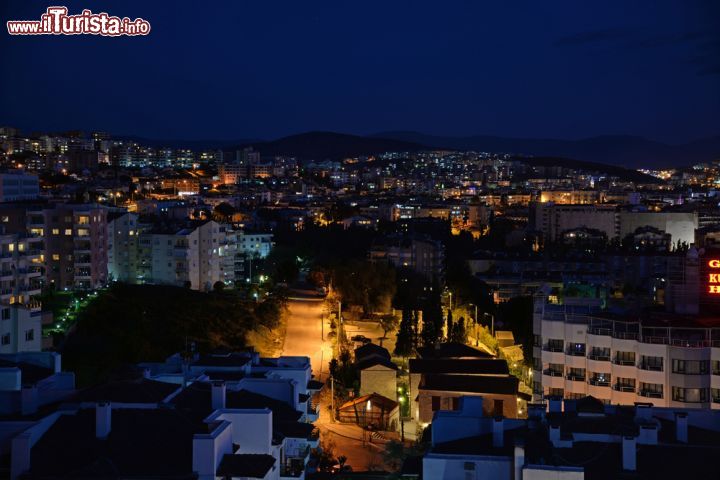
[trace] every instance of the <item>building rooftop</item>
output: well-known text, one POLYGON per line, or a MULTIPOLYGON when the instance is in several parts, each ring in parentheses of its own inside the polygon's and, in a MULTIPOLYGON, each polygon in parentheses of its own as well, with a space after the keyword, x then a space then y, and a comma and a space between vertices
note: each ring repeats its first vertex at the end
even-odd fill
POLYGON ((125 403, 161 403, 170 395, 180 389, 180 385, 164 382, 156 381, 144 378, 140 378, 135 380, 125 380, 110 382, 94 387, 89 388, 80 391, 75 395, 74 399, 81 402, 102 402, 125 403))
MULTIPOLYGON (((284 421, 297 421, 302 417, 302 413, 296 410, 287 403, 259 394, 244 390, 237 391, 228 389, 226 393, 226 408, 249 409, 257 409, 268 408, 273 411, 273 422, 284 421)), ((170 403, 176 406, 179 411, 185 412, 197 419, 201 420, 207 417, 213 411, 211 403, 211 385, 207 382, 194 382, 172 399, 170 403)))
POLYGON ((272 455, 262 454, 225 454, 222 459, 217 471, 217 475, 222 477, 259 478, 264 478, 275 464, 275 459, 272 455))
POLYGON ((505 375, 509 374, 508 364, 505 360, 493 358, 417 358, 409 360, 409 365, 410 373, 429 374, 461 374, 484 375, 505 375))
POLYGON ((41 380, 50 376, 54 373, 52 369, 25 362, 16 362, 0 359, 0 368, 18 368, 21 372, 21 379, 23 384, 34 384, 41 380))
POLYGON ((193 435, 207 430, 207 425, 197 423, 170 409, 113 409, 112 414, 112 428, 107 438, 101 440, 96 437, 95 409, 83 409, 74 414, 62 415, 32 448, 31 465, 27 478, 126 478, 130 477, 188 479, 193 478, 192 463, 192 445, 193 435))
POLYGON ((516 377, 508 375, 499 376, 479 375, 471 375, 457 374, 453 375, 433 374, 426 374, 421 381, 419 389, 424 390, 445 391, 475 393, 488 393, 514 395, 518 394, 518 387, 519 381, 516 377))
POLYGON ((417 350, 419 357, 423 359, 434 358, 492 358, 492 355, 486 352, 480 350, 460 343, 452 342, 438 344, 434 347, 419 347, 417 350))

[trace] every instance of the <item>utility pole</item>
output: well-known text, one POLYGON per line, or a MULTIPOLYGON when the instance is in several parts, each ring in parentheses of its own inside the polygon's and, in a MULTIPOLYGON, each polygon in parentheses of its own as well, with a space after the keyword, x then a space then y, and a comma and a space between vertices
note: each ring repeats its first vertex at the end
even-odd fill
POLYGON ((334 399, 334 377, 331 372, 331 417, 333 424, 335 420, 334 399))

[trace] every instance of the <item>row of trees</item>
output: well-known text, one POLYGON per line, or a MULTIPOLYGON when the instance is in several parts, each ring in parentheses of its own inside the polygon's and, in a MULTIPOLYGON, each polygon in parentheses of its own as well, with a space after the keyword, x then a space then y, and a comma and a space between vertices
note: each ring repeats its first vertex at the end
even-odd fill
POLYGON ((216 349, 239 350, 247 347, 246 335, 261 325, 271 329, 277 326, 284 307, 282 296, 271 295, 258 302, 244 299, 235 290, 202 292, 176 287, 156 285, 132 285, 116 283, 88 304, 79 316, 73 333, 66 338, 62 348, 63 360, 68 369, 75 371, 80 385, 88 385, 107 380, 118 369, 145 361, 161 361, 172 354, 187 349, 191 345, 200 352, 216 349))
POLYGON ((422 312, 422 327, 420 329, 419 312, 408 308, 403 309, 394 353, 399 356, 406 357, 411 355, 412 351, 420 345, 425 346, 433 346, 439 341, 465 343, 467 336, 465 319, 462 317, 456 321, 453 320, 452 311, 448 311, 447 316, 444 317, 441 305, 440 294, 437 288, 433 287, 428 293, 422 312))

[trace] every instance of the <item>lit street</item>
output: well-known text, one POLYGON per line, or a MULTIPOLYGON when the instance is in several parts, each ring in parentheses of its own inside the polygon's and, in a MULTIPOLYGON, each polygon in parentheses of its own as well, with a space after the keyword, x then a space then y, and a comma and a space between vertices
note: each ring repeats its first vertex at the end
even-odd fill
MULTIPOLYGON (((321 380, 327 379, 328 365, 332 355, 331 342, 321 340, 322 327, 321 322, 323 311, 323 300, 314 298, 303 299, 294 296, 288 303, 289 314, 287 326, 287 331, 283 349, 283 355, 290 356, 307 356, 311 358, 312 369, 316 379, 321 380)), ((327 335, 329 328, 326 322, 323 334, 327 335)))

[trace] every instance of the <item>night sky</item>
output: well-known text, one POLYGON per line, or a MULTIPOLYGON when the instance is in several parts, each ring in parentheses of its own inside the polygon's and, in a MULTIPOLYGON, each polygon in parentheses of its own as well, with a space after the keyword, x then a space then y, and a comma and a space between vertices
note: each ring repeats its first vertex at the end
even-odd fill
POLYGON ((515 0, 418 1, 414 0, 348 1, 186 1, 46 2, 3 0, 0 6, 0 124, 35 130, 98 129, 159 139, 230 139, 271 138, 316 129, 362 134, 393 130, 411 130, 440 135, 488 134, 515 137, 579 138, 603 134, 633 134, 667 142, 680 142, 720 134, 720 0, 519 1, 515 0), (153 25, 149 37, 106 38, 87 35, 71 36, 10 37, 5 29, 5 20, 38 19, 48 5, 67 5, 72 14, 85 9, 133 18, 142 17, 153 25))

